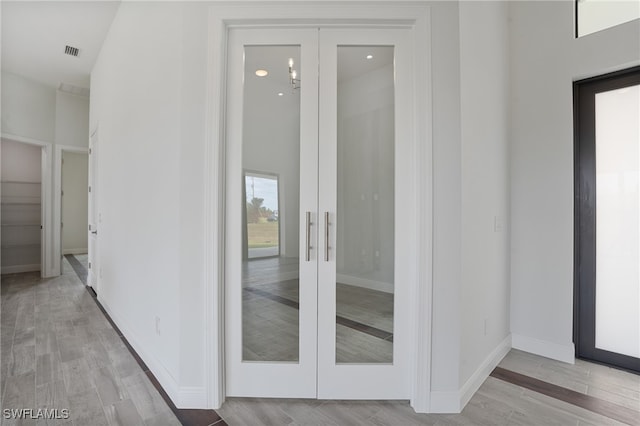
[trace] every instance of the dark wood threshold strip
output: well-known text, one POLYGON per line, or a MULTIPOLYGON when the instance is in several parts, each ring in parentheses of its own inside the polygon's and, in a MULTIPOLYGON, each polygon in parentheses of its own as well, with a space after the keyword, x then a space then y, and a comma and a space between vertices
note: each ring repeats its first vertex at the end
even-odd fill
POLYGON ((607 417, 629 425, 640 426, 640 411, 636 411, 604 400, 559 386, 525 375, 498 367, 496 367, 490 375, 490 376, 504 381, 565 402, 607 417))
MULTIPOLYGON (((336 323, 341 325, 383 340, 393 342, 393 334, 389 332, 346 318, 338 315, 336 315, 336 323)), ((299 302, 280 296, 264 290, 253 287, 245 287, 243 290, 257 295, 293 308, 299 310, 299 302)))
POLYGON ((87 280, 88 272, 86 268, 77 259, 74 255, 68 254, 64 256, 68 261, 83 284, 87 285, 87 280))
POLYGON ((197 409, 178 409, 161 386, 159 382, 142 359, 132 347, 101 304, 98 300, 96 294, 89 286, 85 286, 88 292, 105 317, 127 348, 143 371, 148 377, 153 385, 183 426, 227 426, 226 422, 221 418, 215 410, 197 409))

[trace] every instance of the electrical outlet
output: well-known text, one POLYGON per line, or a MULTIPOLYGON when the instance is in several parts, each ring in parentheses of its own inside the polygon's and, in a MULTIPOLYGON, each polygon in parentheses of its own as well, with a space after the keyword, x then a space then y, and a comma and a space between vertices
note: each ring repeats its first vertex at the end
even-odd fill
POLYGON ((157 315, 155 318, 155 330, 157 335, 159 335, 161 334, 160 327, 160 319, 157 315))

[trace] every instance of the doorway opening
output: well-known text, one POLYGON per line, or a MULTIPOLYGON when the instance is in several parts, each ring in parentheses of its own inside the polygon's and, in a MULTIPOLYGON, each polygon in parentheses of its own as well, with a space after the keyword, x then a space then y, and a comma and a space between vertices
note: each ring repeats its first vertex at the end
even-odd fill
POLYGON ((43 277, 45 273, 43 265, 44 256, 43 229, 43 168, 46 158, 46 154, 43 147, 2 138, 1 145, 2 159, 1 172, 1 228, 2 274, 29 272, 40 272, 43 277))
POLYGON ((66 257, 72 267, 85 284, 88 270, 88 238, 87 234, 88 224, 88 155, 85 150, 71 150, 61 149, 61 169, 60 236, 60 251, 62 256, 66 257))

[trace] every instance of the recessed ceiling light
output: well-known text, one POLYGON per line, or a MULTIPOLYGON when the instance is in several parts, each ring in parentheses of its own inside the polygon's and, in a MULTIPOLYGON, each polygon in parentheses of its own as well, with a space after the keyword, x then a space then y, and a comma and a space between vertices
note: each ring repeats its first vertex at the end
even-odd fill
POLYGON ((369 54, 366 56, 366 59, 372 59, 373 57, 373 55, 369 54))
POLYGON ((284 95, 284 93, 283 92, 279 92, 278 95, 279 97, 280 95, 280 97, 284 95))
POLYGON ((263 69, 259 69, 255 71, 256 76, 260 77, 264 77, 268 75, 268 71, 263 69))

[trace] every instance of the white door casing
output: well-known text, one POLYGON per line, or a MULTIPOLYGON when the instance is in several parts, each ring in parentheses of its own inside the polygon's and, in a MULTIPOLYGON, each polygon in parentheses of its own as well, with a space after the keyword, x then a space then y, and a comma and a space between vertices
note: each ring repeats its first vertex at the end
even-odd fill
POLYGON ((89 216, 88 243, 88 256, 89 266, 87 278, 87 285, 91 287, 99 294, 99 279, 98 275, 99 267, 99 249, 98 240, 99 218, 98 198, 96 192, 98 185, 98 179, 99 175, 98 168, 98 129, 90 136, 89 157, 89 184, 87 189, 89 192, 89 205, 88 212, 89 216))

